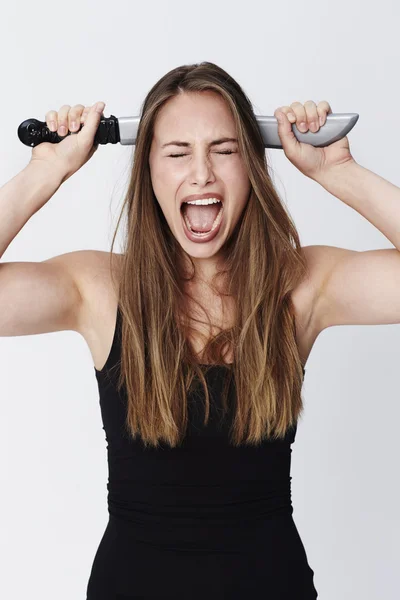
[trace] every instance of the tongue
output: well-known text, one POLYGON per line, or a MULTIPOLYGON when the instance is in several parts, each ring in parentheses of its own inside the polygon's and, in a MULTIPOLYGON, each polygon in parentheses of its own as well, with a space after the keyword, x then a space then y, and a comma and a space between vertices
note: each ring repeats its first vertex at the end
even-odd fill
POLYGON ((186 203, 182 205, 182 211, 184 216, 188 220, 193 231, 202 233, 210 231, 221 207, 221 204, 197 205, 191 205, 186 203))

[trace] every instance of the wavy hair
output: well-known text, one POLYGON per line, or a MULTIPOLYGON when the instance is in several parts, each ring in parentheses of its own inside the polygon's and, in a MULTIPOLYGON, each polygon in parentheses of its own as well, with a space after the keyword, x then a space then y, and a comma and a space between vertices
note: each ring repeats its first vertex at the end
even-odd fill
MULTIPOLYGON (((226 378, 222 398, 226 410, 229 382, 234 379, 236 403, 230 431, 230 442, 236 446, 243 444, 259 445, 264 438, 282 439, 297 422, 303 410, 301 393, 303 374, 296 338, 296 328, 291 293, 307 272, 296 227, 274 187, 268 172, 263 140, 249 99, 235 80, 224 70, 210 61, 178 67, 165 74, 149 91, 142 106, 130 181, 112 241, 110 259, 116 258, 112 251, 120 222, 125 210, 127 214, 127 230, 124 239, 117 287, 122 321, 122 346, 119 367, 118 391, 124 386, 127 396, 126 428, 132 437, 140 436, 145 446, 158 447, 162 441, 173 448, 182 442, 188 423, 187 397, 196 376, 203 386, 205 398, 204 426, 209 422, 210 398, 204 372, 212 365, 225 365, 226 378), (181 93, 199 93, 212 90, 225 100, 235 121, 239 148, 251 185, 249 198, 237 225, 224 248, 226 255, 223 269, 214 276, 213 285, 220 276, 224 276, 224 289, 215 288, 220 297, 231 296, 235 307, 234 325, 207 340, 203 352, 203 364, 199 363, 190 341, 192 328, 184 285, 185 277, 180 266, 188 259, 194 269, 193 262, 174 237, 154 194, 149 166, 149 156, 157 114, 167 101, 181 93), (233 347, 234 363, 224 363, 224 349, 233 347)), ((206 310, 201 306, 210 326, 211 322, 206 310)))

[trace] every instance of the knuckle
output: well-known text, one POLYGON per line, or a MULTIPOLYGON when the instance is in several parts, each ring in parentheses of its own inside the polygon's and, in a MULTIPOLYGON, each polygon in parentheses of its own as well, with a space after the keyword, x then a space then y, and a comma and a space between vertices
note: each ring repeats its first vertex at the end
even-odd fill
POLYGON ((49 126, 50 122, 53 121, 57 124, 57 120, 58 120, 57 116, 57 112, 53 110, 49 111, 48 111, 45 116, 45 121, 48 126, 49 126))
POLYGON ((306 113, 308 120, 314 120, 318 118, 318 114, 316 109, 317 108, 311 107, 306 110, 306 113))
POLYGON ((71 109, 68 114, 68 121, 70 122, 75 120, 79 117, 80 111, 74 110, 76 109, 71 109))
POLYGON ((85 120, 87 116, 90 111, 91 107, 87 106, 88 107, 85 107, 81 115, 81 120, 83 121, 85 120))
POLYGON ((58 114, 60 119, 64 121, 66 121, 68 114, 71 108, 71 106, 69 105, 62 105, 64 106, 60 107, 58 114))
POLYGON ((75 118, 81 115, 84 108, 84 106, 80 104, 72 107, 69 113, 71 115, 75 118))
POLYGON ((291 108, 291 110, 295 115, 298 119, 303 119, 305 114, 305 110, 302 104, 298 103, 293 103, 290 108, 291 108))

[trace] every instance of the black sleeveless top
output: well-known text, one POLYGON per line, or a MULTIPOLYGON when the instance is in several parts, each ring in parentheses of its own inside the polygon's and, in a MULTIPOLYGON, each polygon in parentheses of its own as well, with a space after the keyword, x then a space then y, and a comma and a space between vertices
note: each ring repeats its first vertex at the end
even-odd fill
MULTIPOLYGON (((93 564, 87 597, 100 600, 106 586, 114 585, 107 593, 154 593, 146 597, 178 597, 182 587, 182 597, 212 598, 211 589, 227 598, 242 598, 249 592, 266 594, 258 597, 311 600, 318 596, 312 582, 313 570, 309 567, 305 551, 292 517, 290 480, 291 444, 295 441, 296 427, 289 430, 284 440, 264 442, 258 446, 231 446, 228 433, 230 420, 220 418, 222 409, 220 398, 226 367, 215 365, 205 374, 210 394, 210 417, 206 427, 203 423, 204 393, 201 385, 196 393, 188 395, 189 426, 184 440, 180 446, 174 448, 161 444, 160 448, 145 448, 140 438, 132 440, 125 429, 126 406, 125 387, 118 393, 116 387, 121 349, 121 313, 118 306, 114 336, 110 353, 102 370, 94 369, 98 384, 101 415, 106 438, 109 475, 107 487, 109 522, 93 564), (191 581, 194 589, 188 592, 191 581)), ((229 399, 234 390, 229 388, 229 399)))

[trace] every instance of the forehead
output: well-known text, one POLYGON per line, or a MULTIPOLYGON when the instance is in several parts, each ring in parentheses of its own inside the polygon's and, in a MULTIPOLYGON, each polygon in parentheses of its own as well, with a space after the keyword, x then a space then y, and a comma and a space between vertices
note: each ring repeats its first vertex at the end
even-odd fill
POLYGON ((199 93, 184 93, 170 99, 160 110, 157 116, 154 127, 154 140, 157 145, 161 145, 169 141, 171 136, 190 142, 215 139, 216 137, 229 136, 234 137, 236 129, 234 119, 226 102, 219 94, 207 91, 199 93))

